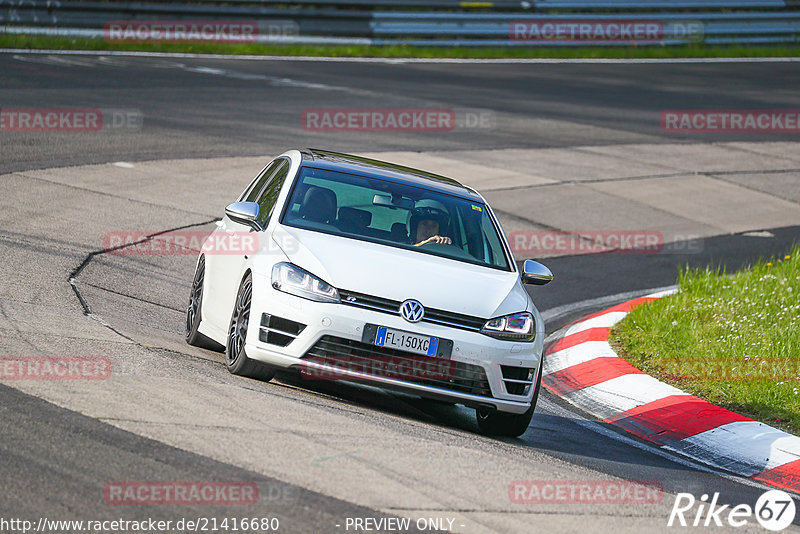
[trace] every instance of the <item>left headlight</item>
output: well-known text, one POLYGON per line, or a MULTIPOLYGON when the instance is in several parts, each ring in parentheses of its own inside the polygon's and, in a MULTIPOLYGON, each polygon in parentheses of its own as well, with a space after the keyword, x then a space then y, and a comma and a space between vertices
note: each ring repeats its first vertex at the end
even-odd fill
POLYGON ((531 313, 527 312, 521 312, 488 320, 484 325, 481 331, 483 334, 500 339, 522 341, 531 341, 535 338, 536 328, 535 321, 531 313))
POLYGON ((338 290, 312 274, 290 263, 281 262, 274 266, 272 272, 272 286, 277 290, 289 293, 307 299, 320 302, 340 302, 338 290))

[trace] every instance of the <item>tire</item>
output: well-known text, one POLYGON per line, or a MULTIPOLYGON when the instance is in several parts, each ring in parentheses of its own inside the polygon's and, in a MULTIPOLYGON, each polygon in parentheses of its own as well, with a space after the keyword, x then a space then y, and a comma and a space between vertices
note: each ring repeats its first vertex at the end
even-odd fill
POLYGON ((251 359, 246 355, 245 344, 249 323, 252 294, 252 277, 249 272, 243 279, 238 291, 234 308, 228 330, 225 351, 227 368, 232 374, 267 381, 271 380, 275 374, 275 370, 257 361, 251 359))
POLYGON ((211 350, 220 351, 223 349, 222 345, 209 338, 198 331, 201 320, 202 298, 204 276, 205 272, 205 261, 203 256, 200 256, 192 284, 186 315, 185 328, 185 341, 191 345, 211 350))
POLYGON ((476 418, 480 432, 486 435, 509 437, 518 437, 523 434, 527 429, 533 416, 538 399, 541 383, 542 369, 540 368, 538 374, 534 393, 531 402, 530 408, 521 414, 513 414, 505 413, 493 410, 476 409, 476 418))

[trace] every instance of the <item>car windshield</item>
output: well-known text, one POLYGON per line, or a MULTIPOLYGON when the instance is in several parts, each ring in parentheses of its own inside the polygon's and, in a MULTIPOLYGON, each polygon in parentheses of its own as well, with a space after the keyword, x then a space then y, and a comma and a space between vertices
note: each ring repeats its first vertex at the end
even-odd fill
POLYGON ((284 225, 332 234, 443 257, 502 270, 510 270, 509 263, 496 226, 483 203, 457 197, 415 186, 363 176, 303 166, 295 183, 281 220, 284 225))

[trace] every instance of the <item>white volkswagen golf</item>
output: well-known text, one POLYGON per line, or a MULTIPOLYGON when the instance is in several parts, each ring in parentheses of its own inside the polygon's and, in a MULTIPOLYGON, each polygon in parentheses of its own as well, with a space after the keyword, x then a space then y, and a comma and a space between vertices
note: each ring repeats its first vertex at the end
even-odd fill
POLYGON ((366 158, 318 150, 290 150, 269 163, 226 211, 209 241, 239 236, 259 245, 236 253, 216 253, 204 246, 197 263, 186 318, 186 342, 200 346, 224 345, 229 372, 265 380, 271 379, 278 368, 297 369, 306 379, 329 379, 361 382, 475 408, 479 429, 486 434, 520 436, 528 427, 540 389, 544 323, 522 283, 545 284, 554 277, 546 267, 528 259, 519 270, 497 219, 483 197, 474 190, 443 176, 366 158))

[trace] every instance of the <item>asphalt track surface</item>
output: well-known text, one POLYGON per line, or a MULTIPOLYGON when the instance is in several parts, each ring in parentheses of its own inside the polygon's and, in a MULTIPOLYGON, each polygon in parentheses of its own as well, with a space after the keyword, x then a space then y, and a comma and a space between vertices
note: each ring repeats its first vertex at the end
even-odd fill
MULTIPOLYGON (((353 152, 551 147, 697 141, 697 137, 668 135, 660 130, 657 119, 662 110, 699 108, 736 109, 800 108, 800 68, 788 63, 719 64, 389 64, 1 54, 0 106, 8 108, 79 107, 136 110, 146 118, 142 131, 95 134, 0 134, 0 173, 103 162, 277 154, 290 147, 314 146, 353 152), (306 132, 300 125, 302 111, 311 108, 434 107, 491 111, 496 121, 494 128, 461 129, 445 134, 413 133, 387 134, 306 132)), ((447 513, 470 521, 461 531, 584 531, 589 520, 606 529, 664 531, 674 492, 720 493, 720 503, 755 503, 763 488, 655 451, 600 424, 544 392, 529 431, 519 440, 496 440, 478 436, 468 410, 427 405, 413 399, 342 385, 301 385, 288 375, 269 385, 228 376, 218 354, 182 346, 181 314, 192 272, 192 258, 113 258, 98 254, 81 271, 84 303, 135 348, 147 350, 154 376, 173 375, 247 390, 248 395, 279 398, 318 424, 331 416, 398 435, 398 450, 420 440, 442 451, 428 479, 387 471, 381 476, 398 484, 430 485, 432 494, 451 481, 479 486, 491 477, 492 465, 461 465, 462 479, 450 473, 448 450, 459 448, 493 459, 509 474, 506 483, 520 478, 507 465, 536 465, 538 479, 619 479, 659 481, 666 492, 663 504, 654 508, 624 506, 518 509, 507 500, 487 500, 483 509, 431 508, 428 513, 447 513)), ((246 480, 258 483, 263 495, 279 495, 247 510, 246 516, 278 515, 287 532, 336 532, 345 517, 376 517, 419 507, 393 503, 389 494, 380 511, 356 504, 346 494, 383 493, 378 480, 362 480, 358 489, 344 478, 339 492, 307 489, 280 476, 265 476, 265 469, 241 467, 250 450, 236 450, 236 440, 222 442, 234 449, 227 462, 140 435, 117 424, 62 408, 5 384, 0 386, 0 478, 6 491, 0 499, 0 517, 100 519, 157 517, 230 516, 231 512, 217 508, 135 507, 103 506, 103 485, 113 480, 246 480)), ((540 309, 550 317, 549 333, 578 316, 615 303, 614 295, 674 284, 679 265, 721 265, 733 269, 760 257, 785 253, 798 233, 797 227, 774 229, 771 240, 735 235, 706 239, 701 254, 652 256, 610 254, 552 258, 547 262, 559 280, 532 292, 540 309), (569 306, 595 298, 587 307, 569 306)), ((3 219, 3 272, 38 269, 26 255, 46 251, 53 259, 77 268, 88 255, 67 248, 73 227, 63 226, 64 235, 47 241, 25 227, 41 224, 37 216, 3 219)), ((1 353, 29 355, 46 342, 39 335, 20 332, 0 338, 1 353)), ((75 224, 101 210, 102 198, 77 195, 67 220, 75 224)), ((196 217, 185 220, 179 214, 153 223, 168 229, 209 220, 196 217)), ((49 296, 6 287, 2 295, 28 301, 49 296)), ((37 215, 36 186, 17 193, 37 215)), ((54 292, 70 292, 66 277, 48 281, 54 292)), ((101 336, 86 336, 87 351, 104 348, 101 336)), ((740 134, 723 140, 754 140, 756 135, 740 134)), ((235 418, 247 407, 225 406, 235 418)), ((793 140, 790 135, 775 134, 771 140, 793 140)))
MULTIPOLYGON (((273 154, 287 147, 323 145, 332 150, 460 150, 601 145, 716 140, 708 135, 665 135, 659 128, 659 114, 665 110, 706 108, 723 109, 798 109, 800 104, 798 63, 646 64, 486 64, 372 63, 190 59, 2 54, 0 65, 3 74, 1 107, 78 107, 139 110, 145 117, 146 127, 138 135, 96 136, 89 151, 84 138, 25 135, 3 136, 0 172, 106 161, 273 154), (348 108, 415 107, 490 110, 497 118, 497 128, 464 128, 445 134, 411 132, 382 136, 353 132, 326 133, 303 131, 300 120, 303 110, 324 107, 348 108)), ((764 140, 763 134, 719 135, 719 140, 764 140)), ((792 134, 772 134, 770 140, 793 140, 792 134)))

